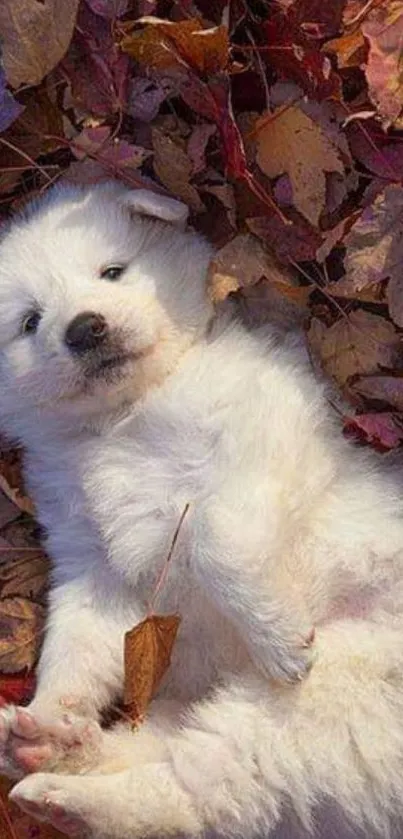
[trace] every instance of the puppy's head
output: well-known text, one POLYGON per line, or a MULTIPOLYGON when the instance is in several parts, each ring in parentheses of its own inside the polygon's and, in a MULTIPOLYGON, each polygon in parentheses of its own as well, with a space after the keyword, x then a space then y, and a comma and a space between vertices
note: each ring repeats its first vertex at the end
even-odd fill
POLYGON ((210 250, 208 244, 193 233, 183 232, 187 210, 180 202, 141 190, 128 190, 117 183, 111 182, 91 189, 60 187, 53 190, 40 202, 32 204, 6 231, 0 244, 0 420, 7 430, 16 418, 38 408, 42 416, 62 415, 83 420, 139 398, 149 388, 161 382, 174 369, 183 353, 204 332, 211 315, 211 307, 206 294, 205 279, 210 250))

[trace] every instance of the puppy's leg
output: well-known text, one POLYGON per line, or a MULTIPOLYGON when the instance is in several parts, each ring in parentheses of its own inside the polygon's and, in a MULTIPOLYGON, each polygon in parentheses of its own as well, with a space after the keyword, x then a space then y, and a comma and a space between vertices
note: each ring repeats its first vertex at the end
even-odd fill
MULTIPOLYGON (((65 829, 71 827, 107 839, 143 839, 148 836, 186 835, 193 838, 210 831, 229 837, 271 835, 286 815, 291 819, 287 839, 299 839, 319 824, 318 837, 326 839, 326 807, 351 826, 351 835, 374 837, 400 836, 403 823, 403 682, 402 651, 398 633, 371 626, 349 625, 319 632, 320 657, 310 679, 297 686, 270 690, 262 679, 240 679, 177 720, 177 727, 148 723, 138 731, 116 734, 116 756, 129 764, 124 772, 117 762, 113 774, 100 774, 109 771, 107 765, 80 777, 36 773, 20 782, 11 794, 21 807, 65 829), (400 822, 396 833, 389 832, 394 821, 400 822)), ((155 703, 156 722, 159 702, 155 703)))
MULTIPOLYGON (((268 676, 281 681, 293 682, 301 679, 309 672, 313 659, 314 631, 310 617, 292 579, 286 570, 275 566, 276 558, 270 556, 271 550, 275 551, 273 534, 268 527, 262 531, 262 522, 267 521, 267 516, 260 515, 255 493, 251 491, 250 504, 246 498, 242 505, 236 505, 223 493, 211 500, 193 515, 193 567, 200 581, 211 598, 238 628, 258 667, 268 676)), ((271 530, 276 529, 275 521, 271 530)))
POLYGON ((84 576, 56 588, 50 595, 50 616, 38 670, 38 683, 35 697, 27 709, 19 709, 12 706, 0 711, 0 770, 14 777, 45 767, 58 768, 63 765, 72 771, 94 760, 100 731, 96 721, 103 708, 108 706, 120 693, 123 682, 123 637, 125 630, 138 620, 134 604, 132 620, 113 591, 103 591, 98 580, 84 576))

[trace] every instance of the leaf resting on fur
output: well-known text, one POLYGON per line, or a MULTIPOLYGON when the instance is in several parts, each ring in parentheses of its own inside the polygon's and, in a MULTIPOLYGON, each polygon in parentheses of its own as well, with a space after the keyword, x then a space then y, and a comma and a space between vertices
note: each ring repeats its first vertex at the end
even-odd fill
POLYGON ((181 619, 179 615, 154 615, 148 617, 125 634, 124 651, 125 678, 124 693, 124 702, 127 711, 133 722, 141 720, 170 663, 172 650, 174 645, 181 619))

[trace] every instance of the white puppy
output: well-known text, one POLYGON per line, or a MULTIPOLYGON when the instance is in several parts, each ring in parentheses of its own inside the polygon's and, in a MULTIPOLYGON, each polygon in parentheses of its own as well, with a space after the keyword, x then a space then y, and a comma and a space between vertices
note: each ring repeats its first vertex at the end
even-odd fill
POLYGON ((9 707, 0 716, 3 771, 21 779, 11 795, 22 807, 66 830, 114 839, 164 835, 252 837, 261 835, 299 839, 316 830, 318 836, 401 836, 403 809, 403 526, 401 490, 372 457, 352 449, 334 428, 323 390, 313 379, 300 338, 287 337, 280 343, 274 329, 252 332, 228 314, 215 317, 205 289, 210 247, 194 233, 183 232, 184 208, 175 201, 112 183, 90 190, 58 188, 9 227, 0 245, 0 425, 27 447, 27 484, 47 532, 54 569, 50 616, 40 664, 37 693, 28 711, 9 707), (179 611, 183 619, 170 670, 144 724, 134 733, 124 724, 104 731, 99 724, 101 713, 119 699, 123 687, 123 633, 144 618, 179 518, 187 502, 191 504, 159 599, 158 612, 179 611), (310 671, 312 627, 316 627, 314 666, 310 671))

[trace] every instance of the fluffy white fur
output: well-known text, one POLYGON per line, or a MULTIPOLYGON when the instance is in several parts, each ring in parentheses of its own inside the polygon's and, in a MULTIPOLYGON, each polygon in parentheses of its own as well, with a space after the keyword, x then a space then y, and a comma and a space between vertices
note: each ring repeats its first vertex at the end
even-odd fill
POLYGON ((39 669, 38 690, 29 711, 8 707, 0 717, 3 770, 20 780, 11 795, 24 808, 70 832, 89 829, 93 836, 120 839, 162 835, 299 838, 315 833, 320 837, 401 837, 403 806, 403 527, 401 487, 375 458, 361 453, 339 437, 321 385, 314 381, 300 338, 288 334, 281 342, 275 329, 251 331, 227 313, 215 317, 205 289, 210 247, 193 233, 182 231, 183 206, 164 198, 132 192, 112 183, 89 191, 60 187, 11 225, 0 245, 0 425, 27 448, 27 482, 48 535, 48 548, 54 562, 51 611, 39 669), (143 618, 185 503, 191 503, 160 598, 159 612, 179 611, 183 619, 171 667, 146 721, 135 733, 124 723, 103 731, 99 715, 122 695, 124 632, 143 618), (65 343, 65 332, 74 317, 87 310, 102 315, 110 327, 105 346, 77 357, 65 343), (22 333, 23 320, 32 310, 42 313, 36 332, 22 333), (106 266, 128 265, 118 282, 99 278, 106 266))

